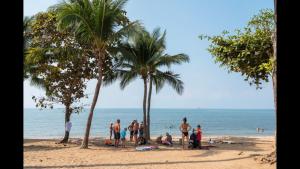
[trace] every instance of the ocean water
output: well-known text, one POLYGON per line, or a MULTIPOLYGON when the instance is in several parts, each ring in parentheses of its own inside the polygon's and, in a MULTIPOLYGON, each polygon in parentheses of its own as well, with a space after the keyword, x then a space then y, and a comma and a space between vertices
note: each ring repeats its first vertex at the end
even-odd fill
MULTIPOLYGON (((188 123, 195 129, 198 123, 201 125, 204 136, 222 135, 235 136, 270 136, 275 134, 275 112, 271 109, 151 109, 151 135, 156 136, 168 132, 173 135, 180 135, 179 126, 183 117, 187 117, 188 123), (257 133, 255 129, 259 127, 264 129, 264 133, 257 133)), ((64 134, 64 109, 42 110, 24 108, 24 138, 61 138, 64 134)), ((109 137, 109 131, 108 126, 118 118, 121 120, 121 128, 127 127, 132 120, 136 119, 140 122, 143 116, 142 109, 96 109, 94 113, 90 135, 92 137, 109 137)), ((82 138, 84 134, 88 113, 88 109, 84 109, 84 111, 79 114, 72 114, 71 119, 73 126, 71 130, 70 137, 82 138)))

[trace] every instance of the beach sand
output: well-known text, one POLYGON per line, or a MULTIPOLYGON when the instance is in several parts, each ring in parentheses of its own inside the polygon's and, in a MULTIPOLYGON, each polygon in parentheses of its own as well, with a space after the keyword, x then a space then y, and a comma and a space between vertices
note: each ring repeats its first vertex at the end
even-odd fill
MULTIPOLYGON (((182 146, 178 144, 178 137, 174 138, 175 144, 172 148, 160 145, 158 150, 142 151, 136 151, 134 147, 130 144, 123 148, 116 148, 103 145, 103 139, 97 138, 90 139, 89 149, 80 149, 80 139, 70 139, 70 143, 66 145, 58 144, 54 144, 59 140, 51 139, 24 139, 24 168, 71 168, 94 169, 100 168, 111 169, 153 169, 157 168, 162 169, 276 169, 276 164, 263 163, 259 160, 254 160, 263 155, 271 153, 274 149, 274 137, 214 137, 213 140, 231 141, 235 144, 221 143, 213 144, 217 147, 212 147, 207 150, 182 150, 182 146)), ((206 136, 203 140, 202 145, 208 145, 206 136)))

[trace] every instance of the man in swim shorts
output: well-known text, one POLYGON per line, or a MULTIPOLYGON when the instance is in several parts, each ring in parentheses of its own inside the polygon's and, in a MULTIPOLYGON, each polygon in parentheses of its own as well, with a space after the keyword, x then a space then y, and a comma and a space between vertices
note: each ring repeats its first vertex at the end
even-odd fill
POLYGON ((114 125, 114 133, 115 143, 115 147, 118 147, 120 138, 120 121, 118 118, 116 122, 114 125))

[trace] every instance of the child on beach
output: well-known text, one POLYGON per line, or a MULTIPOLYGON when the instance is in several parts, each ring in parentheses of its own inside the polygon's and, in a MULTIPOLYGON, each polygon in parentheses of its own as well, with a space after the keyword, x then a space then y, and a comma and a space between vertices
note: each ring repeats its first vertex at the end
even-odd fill
POLYGON ((199 124, 197 127, 197 138, 199 145, 198 146, 200 150, 201 148, 201 144, 202 134, 201 127, 199 124))
POLYGON ((109 128, 110 130, 110 141, 112 136, 113 130, 113 123, 111 123, 109 128))
POLYGON ((118 147, 119 146, 120 134, 120 121, 118 118, 116 122, 114 125, 114 133, 115 143, 115 147, 118 147))
POLYGON ((125 147, 126 135, 127 128, 125 128, 121 131, 120 136, 121 134, 121 140, 122 142, 121 141, 122 147, 125 147))
POLYGON ((189 124, 187 123, 187 119, 185 116, 183 119, 183 123, 181 124, 179 128, 182 133, 182 145, 184 150, 184 144, 185 146, 184 141, 185 137, 186 138, 188 143, 189 143, 189 136, 188 132, 189 132, 191 128, 189 124))

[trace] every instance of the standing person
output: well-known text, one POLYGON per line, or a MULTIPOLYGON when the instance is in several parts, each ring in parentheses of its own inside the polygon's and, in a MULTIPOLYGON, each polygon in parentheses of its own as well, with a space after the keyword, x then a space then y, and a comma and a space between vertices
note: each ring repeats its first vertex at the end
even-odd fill
POLYGON ((113 123, 111 123, 109 128, 110 132, 110 141, 112 136, 113 130, 113 123))
POLYGON ((138 141, 137 137, 139 128, 139 124, 137 120, 135 120, 133 127, 133 135, 135 143, 135 147, 136 145, 137 147, 138 141))
POLYGON ((133 132, 134 120, 128 127, 128 129, 130 133, 130 141, 134 140, 133 139, 134 131, 133 132))
POLYGON ((183 119, 183 123, 181 124, 179 128, 182 133, 182 145, 184 150, 184 138, 188 139, 187 140, 187 143, 189 143, 189 136, 188 132, 190 131, 191 127, 187 122, 187 118, 185 116, 183 119))
POLYGON ((120 138, 120 121, 118 118, 116 122, 114 125, 114 134, 115 142, 115 146, 118 147, 120 138))
POLYGON ((139 127, 139 138, 143 137, 144 136, 144 132, 143 134, 144 126, 142 121, 139 127))
POLYGON ((144 136, 144 125, 142 121, 139 127, 139 134, 138 141, 140 145, 142 145, 146 144, 146 140, 144 136))
POLYGON ((122 147, 125 147, 126 138, 126 134, 127 128, 125 128, 121 131, 120 136, 121 134, 121 143, 122 147))
MULTIPOLYGON (((72 127, 72 123, 73 122, 69 121, 65 124, 66 138, 65 136, 66 140, 66 144, 68 142, 69 134, 72 127)), ((63 139, 62 143, 64 141, 63 139)))
POLYGON ((199 143, 198 147, 200 148, 198 149, 201 149, 201 145, 202 133, 201 126, 199 125, 197 125, 197 139, 199 143))

